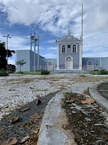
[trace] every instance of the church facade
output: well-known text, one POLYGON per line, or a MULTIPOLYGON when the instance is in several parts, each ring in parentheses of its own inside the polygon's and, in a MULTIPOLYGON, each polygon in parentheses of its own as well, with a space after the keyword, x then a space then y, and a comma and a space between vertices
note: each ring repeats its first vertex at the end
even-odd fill
POLYGON ((56 41, 57 45, 57 70, 81 70, 82 68, 82 43, 81 39, 76 38, 72 35, 69 32, 68 35, 61 39, 59 39, 56 41))

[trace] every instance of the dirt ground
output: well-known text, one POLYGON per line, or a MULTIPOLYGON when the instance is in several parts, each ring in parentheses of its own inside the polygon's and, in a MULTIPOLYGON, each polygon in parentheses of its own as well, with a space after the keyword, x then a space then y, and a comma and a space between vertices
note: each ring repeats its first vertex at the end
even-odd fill
POLYGON ((69 127, 70 127, 72 132, 74 133, 75 137, 75 142, 79 145, 108 145, 108 119, 105 115, 106 111, 105 113, 104 111, 101 107, 96 104, 96 102, 86 104, 87 102, 85 101, 86 99, 84 95, 73 93, 64 93, 65 97, 63 101, 63 106, 66 110, 67 115, 69 122, 69 127))
MULTIPOLYGON (((38 137, 39 130, 41 122, 45 108, 49 100, 55 95, 57 91, 60 91, 69 87, 71 87, 75 84, 83 83, 88 82, 96 83, 100 81, 101 80, 108 80, 108 77, 99 77, 79 75, 65 74, 57 75, 59 74, 55 75, 43 76, 17 76, 12 76, 4 78, 0 78, 0 110, 1 116, 4 115, 0 121, 0 145, 9 145, 13 144, 20 145, 18 144, 31 145, 36 145, 38 137), (40 95, 42 100, 41 99, 42 103, 38 105, 36 105, 36 100, 37 95, 40 95), (31 97, 33 101, 30 101, 31 97)), ((86 139, 88 137, 89 140, 91 140, 90 145, 93 145, 94 140, 98 138, 98 136, 94 135, 95 134, 99 135, 99 138, 95 144, 96 145, 107 145, 108 139, 107 141, 108 135, 108 129, 105 124, 103 125, 104 121, 105 121, 103 116, 101 115, 104 111, 95 104, 92 106, 88 106, 84 105, 79 107, 77 103, 78 103, 76 100, 76 105, 71 104, 67 104, 66 106, 67 114, 69 119, 70 125, 71 123, 70 127, 75 134, 75 140, 78 144, 83 145, 89 145, 86 139), (93 134, 94 137, 89 139, 89 134, 93 134), (93 129, 98 128, 94 133, 93 129), (85 136, 85 139, 82 138, 82 135, 85 136), (98 134, 102 134, 103 131, 103 136, 102 136, 98 134), (82 130, 86 128, 86 131, 82 130), (86 123, 87 120, 89 124, 86 123), (84 110, 86 111, 81 111, 84 110)), ((74 97, 79 100, 80 97, 74 97)))
POLYGON ((24 145, 36 145, 37 143, 39 130, 41 122, 45 108, 48 102, 57 92, 53 92, 55 93, 50 93, 50 94, 45 96, 45 97, 41 99, 41 104, 40 102, 37 106, 36 104, 36 100, 33 101, 21 107, 16 110, 15 110, 8 115, 3 117, 1 121, 0 122, 0 145, 14 145, 10 143, 14 142, 14 139, 16 139, 16 141, 15 145, 23 144, 24 145), (24 137, 28 137, 29 138, 22 143, 21 144, 22 139, 26 138, 24 137), (19 117, 18 121, 17 118, 17 117, 19 117), (16 122, 15 120, 16 118, 16 122))

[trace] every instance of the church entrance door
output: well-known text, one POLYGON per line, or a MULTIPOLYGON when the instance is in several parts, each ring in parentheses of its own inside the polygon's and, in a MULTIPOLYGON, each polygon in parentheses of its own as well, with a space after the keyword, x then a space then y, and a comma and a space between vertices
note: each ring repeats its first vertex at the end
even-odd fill
POLYGON ((73 63, 72 56, 71 58, 70 56, 66 58, 66 68, 65 66, 66 70, 72 70, 73 68, 73 63))

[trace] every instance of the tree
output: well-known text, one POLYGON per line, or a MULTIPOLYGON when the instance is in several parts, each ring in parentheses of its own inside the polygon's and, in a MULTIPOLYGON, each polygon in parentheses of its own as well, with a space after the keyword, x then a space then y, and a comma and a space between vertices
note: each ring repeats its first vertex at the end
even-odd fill
POLYGON ((16 66, 12 64, 8 64, 8 72, 11 73, 15 72, 16 70, 16 66))
POLYGON ((16 61, 16 64, 20 66, 20 73, 21 71, 21 66, 23 66, 26 62, 23 60, 18 60, 20 61, 16 61))
POLYGON ((7 64, 8 66, 7 61, 7 57, 11 57, 14 52, 15 54, 15 51, 13 50, 7 50, 5 46, 5 43, 4 42, 0 42, 0 69, 7 69, 7 64))

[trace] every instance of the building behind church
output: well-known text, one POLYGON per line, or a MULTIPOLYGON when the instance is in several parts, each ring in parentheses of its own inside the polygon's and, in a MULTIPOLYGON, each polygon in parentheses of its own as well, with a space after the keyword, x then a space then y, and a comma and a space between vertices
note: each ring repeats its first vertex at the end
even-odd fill
MULTIPOLYGON (((42 70, 46 70, 47 68, 47 62, 46 58, 40 55, 39 56, 39 69, 38 66, 38 62, 37 64, 38 60, 37 62, 38 58, 38 54, 37 53, 33 53, 35 52, 31 50, 17 50, 16 53, 16 61, 24 60, 26 62, 22 67, 22 71, 25 72, 30 72, 41 69, 42 70)), ((20 67, 18 64, 17 67, 16 71, 19 72, 20 71, 20 67)))

